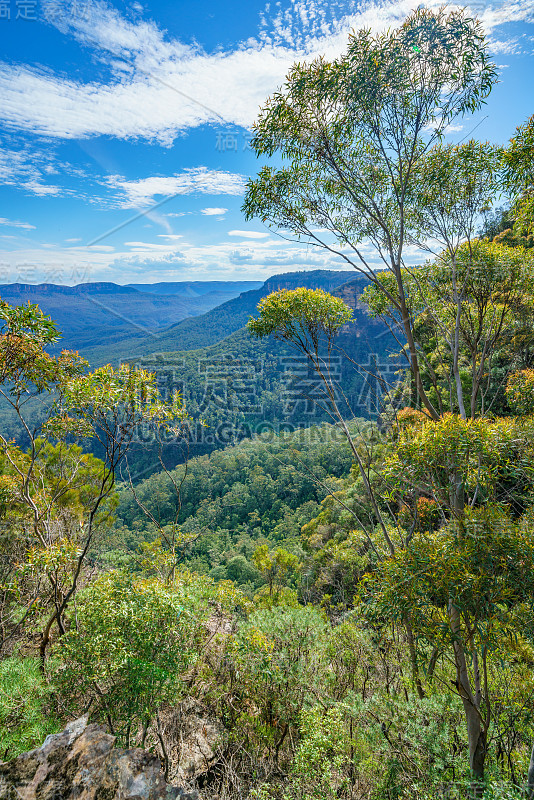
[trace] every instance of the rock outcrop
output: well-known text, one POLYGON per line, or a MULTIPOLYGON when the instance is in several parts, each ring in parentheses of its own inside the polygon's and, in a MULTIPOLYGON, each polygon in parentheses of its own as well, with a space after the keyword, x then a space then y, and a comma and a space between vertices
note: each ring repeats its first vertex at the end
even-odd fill
MULTIPOLYGON (((179 705, 162 710, 161 715, 161 725, 166 744, 169 763, 169 778, 173 783, 202 786, 217 760, 219 747, 224 740, 224 730, 220 722, 211 716, 201 703, 191 698, 187 698, 179 705)), ((154 749, 158 749, 158 742, 155 736, 155 732, 151 730, 151 736, 147 737, 154 749)))
POLYGON ((63 732, 48 737, 41 747, 20 756, 7 763, 0 763, 0 800, 179 800, 197 800, 198 796, 196 792, 189 793, 180 787, 167 785, 158 757, 142 749, 122 749, 114 747, 115 738, 98 725, 87 725, 87 718, 83 717, 69 724, 63 732))

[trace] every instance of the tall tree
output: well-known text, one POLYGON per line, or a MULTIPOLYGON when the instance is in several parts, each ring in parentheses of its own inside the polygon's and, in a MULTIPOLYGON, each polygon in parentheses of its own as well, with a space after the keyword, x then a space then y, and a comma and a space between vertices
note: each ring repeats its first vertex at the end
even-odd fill
MULTIPOLYGON (((417 391, 431 418, 439 416, 422 383, 418 352, 405 295, 403 276, 406 247, 415 235, 422 239, 419 184, 424 159, 455 119, 480 108, 496 79, 496 71, 487 54, 481 25, 461 11, 435 13, 420 7, 397 30, 374 36, 366 29, 352 35, 346 54, 331 63, 321 58, 309 64, 296 64, 291 70, 282 91, 270 98, 257 121, 252 145, 259 156, 279 155, 290 164, 281 168, 267 166, 249 183, 243 210, 248 218, 258 217, 336 255, 376 282, 377 261, 395 276, 397 293, 388 299, 397 305, 417 391), (372 256, 361 243, 370 242, 373 246, 372 256)), ((434 194, 426 199, 429 207, 441 201, 434 194)))
MULTIPOLYGON (((475 239, 481 213, 495 200, 500 188, 500 154, 497 148, 472 142, 457 148, 442 146, 441 139, 452 121, 481 107, 497 76, 488 56, 480 24, 460 12, 416 10, 397 31, 375 36, 365 29, 353 35, 345 55, 331 63, 322 59, 293 67, 281 92, 270 98, 256 125, 253 146, 259 156, 279 155, 289 164, 279 167, 266 166, 249 184, 244 207, 247 218, 257 217, 335 254, 368 277, 378 305, 399 325, 418 404, 433 425, 446 411, 458 413, 463 425, 484 407, 484 379, 504 327, 513 327, 513 315, 520 304, 514 289, 514 264, 531 289, 522 253, 480 251, 475 239), (413 269, 406 261, 409 245, 417 245, 439 257, 433 271, 413 269), (433 337, 439 339, 438 370, 430 357, 433 337), (448 397, 438 388, 445 371, 449 390, 448 397), (488 258, 494 274, 485 280, 485 265, 488 258)), ((448 586, 446 603, 458 692, 463 701, 469 741, 470 764, 477 794, 481 794, 487 746, 487 727, 481 717, 478 698, 479 672, 468 668, 471 644, 456 587, 448 586)), ((473 506, 480 502, 482 480, 475 469, 475 492, 468 499, 463 472, 464 441, 458 452, 451 450, 441 468, 447 489, 442 523, 462 530, 473 506)), ((415 609, 406 603, 400 615, 407 632, 416 684, 421 695, 412 629, 415 609)), ((489 548, 499 543, 488 521, 480 523, 489 548)), ((399 535, 401 553, 395 547, 386 563, 395 563, 410 540, 399 535)), ((387 521, 381 518, 382 529, 388 534, 387 521)))
POLYGON ((512 215, 514 219, 514 231, 527 238, 531 247, 534 236, 534 114, 525 123, 517 128, 515 136, 511 140, 509 146, 504 153, 504 161, 508 186, 514 202, 512 210, 512 215))

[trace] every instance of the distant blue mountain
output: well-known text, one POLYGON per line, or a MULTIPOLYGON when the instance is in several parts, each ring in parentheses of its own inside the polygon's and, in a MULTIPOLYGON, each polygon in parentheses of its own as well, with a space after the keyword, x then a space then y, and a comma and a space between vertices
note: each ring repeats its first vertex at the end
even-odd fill
POLYGON ((192 350, 215 344, 245 326, 250 316, 256 313, 257 305, 261 298, 276 290, 284 288, 290 289, 299 287, 318 288, 331 292, 347 282, 362 280, 355 271, 314 270, 289 273, 272 276, 257 288, 243 292, 238 296, 223 302, 200 316, 184 319, 169 326, 165 330, 154 331, 146 338, 137 337, 122 341, 116 344, 112 342, 87 353, 87 357, 95 364, 111 361, 115 362, 121 358, 132 358, 158 352, 192 350))
POLYGON ((52 317, 62 334, 61 348, 81 350, 102 346, 116 345, 125 340, 145 339, 184 319, 200 315, 238 295, 245 284, 249 288, 248 282, 231 282, 226 286, 224 282, 194 283, 198 288, 188 294, 187 284, 175 284, 181 291, 172 292, 143 291, 131 286, 122 286, 109 282, 84 283, 73 287, 51 284, 13 284, 0 286, 0 298, 15 306, 29 302, 39 305, 44 312, 52 317))
POLYGON ((241 293, 261 287, 264 282, 261 281, 193 281, 191 282, 162 282, 150 284, 128 284, 128 286, 142 292, 146 292, 167 295, 173 294, 191 297, 196 297, 218 292, 227 293, 232 292, 236 296, 241 293))
POLYGON ((365 282, 355 271, 313 270, 274 275, 263 283, 256 281, 205 281, 119 285, 110 282, 88 283, 72 287, 52 284, 13 284, 0 286, 0 298, 12 304, 35 303, 56 322, 63 335, 58 347, 78 350, 90 360, 93 365, 165 351, 188 351, 215 344, 244 327, 251 315, 255 314, 259 300, 274 290, 302 287, 319 288, 332 293, 348 282, 362 287, 365 282))

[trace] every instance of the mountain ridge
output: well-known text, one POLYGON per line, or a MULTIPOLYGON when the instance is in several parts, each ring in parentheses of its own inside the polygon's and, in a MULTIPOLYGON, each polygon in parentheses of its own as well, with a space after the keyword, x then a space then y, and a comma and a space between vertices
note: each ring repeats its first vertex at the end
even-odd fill
POLYGON ((216 287, 214 282, 206 282, 205 291, 190 295, 171 292, 160 294, 153 292, 143 292, 131 286, 124 286, 110 282, 96 282, 67 286, 49 283, 37 284, 16 283, 0 285, 0 298, 12 305, 20 305, 28 302, 39 305, 43 312, 53 319, 62 335, 60 343, 54 349, 73 349, 83 351, 100 347, 105 342, 107 346, 119 346, 122 341, 134 342, 145 339, 179 321, 203 314, 236 296, 244 282, 231 282, 226 291, 216 287))
POLYGON ((15 305, 28 301, 38 304, 58 325, 63 337, 56 349, 76 349, 87 358, 93 367, 109 362, 117 363, 121 360, 143 357, 149 354, 194 351, 216 344, 243 329, 250 317, 255 314, 259 301, 273 291, 300 287, 317 288, 337 294, 344 285, 344 297, 353 308, 368 280, 352 270, 314 270, 291 272, 271 275, 260 285, 252 281, 228 282, 229 292, 221 290, 227 282, 219 281, 169 283, 169 292, 141 291, 144 286, 155 288, 161 284, 120 285, 110 282, 85 283, 70 287, 54 284, 6 284, 0 286, 0 297, 15 305), (236 289, 251 284, 258 287, 235 294, 236 289), (196 295, 182 294, 191 290, 205 293, 196 295))
POLYGON ((150 284, 136 283, 125 284, 128 286, 144 292, 163 294, 179 294, 185 296, 201 296, 209 293, 232 290, 238 293, 261 287, 264 282, 260 281, 180 281, 158 282, 150 284))
POLYGON ((331 291, 348 282, 364 280, 361 275, 349 270, 315 270, 291 272, 270 276, 260 288, 244 292, 198 316, 181 320, 160 331, 151 334, 149 339, 143 340, 136 337, 135 341, 123 342, 123 351, 119 354, 116 348, 110 349, 106 347, 93 349, 87 356, 95 365, 109 360, 113 361, 120 357, 128 359, 147 355, 147 350, 152 353, 159 352, 184 351, 196 350, 221 341, 245 326, 250 316, 256 313, 257 304, 265 295, 280 289, 292 289, 300 287, 316 288, 331 291))

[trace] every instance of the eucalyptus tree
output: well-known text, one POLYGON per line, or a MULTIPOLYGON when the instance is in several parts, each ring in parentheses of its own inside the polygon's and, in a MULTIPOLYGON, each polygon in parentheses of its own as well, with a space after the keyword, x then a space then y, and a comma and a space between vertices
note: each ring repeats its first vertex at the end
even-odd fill
POLYGON ((534 234, 534 114, 522 125, 518 126, 516 133, 503 155, 508 188, 512 195, 514 202, 512 209, 512 216, 514 220, 514 229, 519 235, 527 238, 529 246, 532 246, 534 234))
POLYGON ((283 290, 272 293, 260 301, 258 305, 259 317, 248 321, 247 328, 252 337, 261 338, 270 336, 286 343, 293 349, 307 357, 321 381, 323 393, 328 404, 326 409, 335 423, 341 427, 349 442, 354 456, 358 458, 354 443, 336 399, 337 393, 337 383, 331 369, 331 358, 336 338, 342 328, 352 322, 353 312, 343 301, 319 289, 298 288, 294 290, 283 290))
MULTIPOLYGON (((459 414, 463 419, 494 414, 502 410, 506 379, 521 363, 523 350, 527 359, 532 346, 534 331, 531 309, 534 292, 534 258, 531 251, 485 240, 467 239, 462 242, 459 235, 458 240, 445 248, 437 259, 416 269, 403 269, 404 288, 419 353, 424 384, 434 406, 442 414, 448 411, 459 414)), ((388 319, 392 325, 399 324, 398 308, 386 296, 397 292, 393 275, 384 271, 377 276, 383 289, 374 284, 366 288, 363 295, 372 314, 388 319)))
MULTIPOLYGON (((270 336, 285 342, 308 358, 322 383, 326 407, 336 425, 340 427, 348 442, 355 462, 358 466, 360 476, 372 505, 374 516, 372 526, 378 522, 384 539, 391 554, 395 553, 395 547, 373 491, 364 454, 360 453, 357 440, 350 431, 337 400, 338 390, 331 368, 331 356, 337 335, 343 327, 352 321, 352 311, 343 301, 323 291, 300 288, 275 292, 262 299, 258 305, 259 317, 250 319, 247 327, 252 336, 259 338, 270 336)), ((369 524, 361 526, 368 536, 369 545, 374 546, 371 538, 367 532, 369 524)), ((356 523, 362 524, 356 515, 356 523)))
MULTIPOLYGON (((436 13, 420 7, 396 30, 373 36, 369 30, 359 30, 351 36, 346 53, 330 63, 322 58, 292 66, 283 89, 268 100, 255 126, 252 145, 258 156, 281 156, 286 163, 281 167, 265 166, 249 184, 243 206, 247 218, 257 217, 337 256, 376 283, 376 268, 381 265, 394 275, 398 291, 388 298, 398 309, 417 393, 429 416, 439 416, 421 380, 419 356, 405 294, 403 271, 408 246, 415 237, 422 239, 420 182, 425 159, 455 120, 480 109, 496 80, 496 68, 488 57, 481 25, 461 11, 436 13), (372 244, 372 255, 364 244, 372 244)), ((425 199, 429 207, 437 203, 433 194, 425 199)))
MULTIPOLYGON (((264 166, 248 186, 244 212, 339 257, 369 278, 368 297, 376 313, 383 313, 398 325, 418 403, 431 425, 448 411, 458 415, 461 422, 460 451, 449 451, 447 463, 439 464, 446 486, 442 525, 461 530, 481 501, 481 488, 476 486, 468 502, 462 466, 462 450, 469 447, 464 429, 467 419, 489 411, 487 372, 504 331, 512 343, 521 313, 521 297, 531 297, 533 273, 524 253, 476 243, 480 217, 498 196, 502 185, 502 155, 498 148, 471 141, 459 147, 443 146, 442 139, 451 123, 480 109, 496 80, 496 71, 488 56, 481 25, 461 11, 431 11, 420 7, 396 30, 374 36, 366 29, 353 34, 345 54, 331 62, 321 59, 293 66, 282 89, 270 99, 260 114, 252 144, 259 156, 282 156, 282 166, 264 166), (417 246, 436 258, 434 262, 418 270, 409 263, 417 246)), ((464 588, 460 569, 445 591, 443 624, 451 636, 457 693, 463 700, 469 743, 470 766, 480 795, 489 732, 480 715, 479 670, 471 661, 472 647, 458 598, 464 588)), ((418 611, 408 600, 399 606, 399 617, 407 632, 419 695, 424 693, 417 671, 412 630, 418 611)), ((383 562, 394 566, 405 551, 417 557, 418 540, 390 536, 392 556, 383 562)), ((403 492, 391 490, 385 519, 375 497, 374 504, 383 531, 389 536, 387 517, 403 492)), ((499 537, 482 519, 483 534, 490 550, 499 537)), ((294 339, 294 332, 286 325, 278 325, 278 333, 294 339)), ((402 581, 397 574, 396 591, 405 599, 402 581)), ((260 327, 253 321, 250 329, 258 335, 260 327)), ((266 303, 259 316, 269 315, 266 303)))
MULTIPOLYGON (((426 641, 433 648, 425 673, 430 677, 439 659, 446 680, 452 662, 454 677, 451 681, 461 699, 467 724, 470 765, 478 784, 483 780, 490 733, 503 692, 492 689, 492 678, 506 659, 520 663, 522 658, 507 652, 510 635, 523 642, 532 638, 532 593, 534 586, 534 551, 532 535, 532 505, 534 497, 534 470, 532 464, 532 417, 463 420, 459 415, 445 414, 439 421, 424 423, 420 429, 408 428, 400 435, 397 446, 387 459, 384 468, 392 490, 407 498, 416 488, 436 505, 444 521, 436 531, 423 530, 393 559, 382 562, 363 592, 367 595, 366 611, 386 618, 409 615, 420 641, 426 641), (456 479, 461 475, 458 487, 450 482, 451 468, 456 479)), ((528 376, 518 375, 508 383, 512 398, 529 383, 528 376)), ((483 793, 478 785, 475 795, 483 793)))
MULTIPOLYGON (((428 315, 440 329, 441 337, 446 343, 451 357, 451 387, 455 393, 460 415, 466 419, 466 401, 460 371, 461 347, 461 327, 466 315, 466 307, 473 298, 468 293, 473 287, 473 272, 480 282, 481 262, 479 254, 473 254, 473 243, 477 236, 481 210, 491 206, 499 192, 501 183, 500 154, 499 148, 472 140, 459 146, 437 144, 429 151, 418 165, 418 179, 415 192, 417 227, 409 233, 415 245, 433 255, 437 255, 438 263, 443 262, 450 289, 445 301, 453 311, 452 324, 443 325, 440 316, 433 313, 433 296, 431 290, 424 299, 428 315), (463 259, 458 265, 458 256, 461 246, 463 259)), ((479 369, 472 377, 471 414, 475 407, 488 356, 487 347, 482 358, 473 360, 473 369, 479 369)), ((487 334, 485 345, 491 338, 491 334, 487 334)), ((495 329, 499 325, 495 319, 495 329)), ((423 294, 419 287, 418 295, 423 294)))

